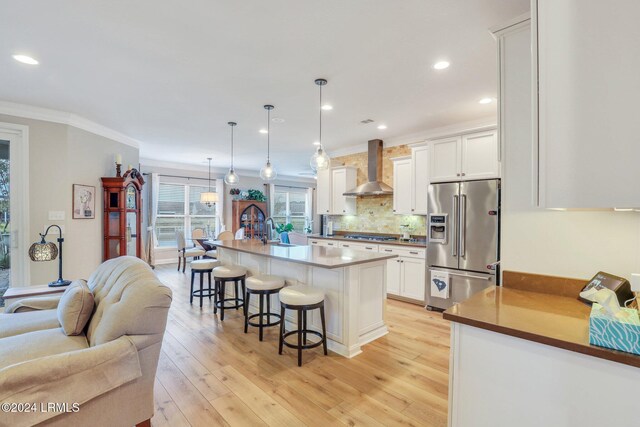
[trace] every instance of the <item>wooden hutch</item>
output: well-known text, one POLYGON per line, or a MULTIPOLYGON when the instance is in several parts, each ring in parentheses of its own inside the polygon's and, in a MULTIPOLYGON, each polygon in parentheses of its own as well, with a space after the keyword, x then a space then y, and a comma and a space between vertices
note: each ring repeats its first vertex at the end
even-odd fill
POLYGON ((265 229, 266 209, 266 203, 253 200, 234 200, 232 212, 233 220, 233 230, 234 232, 241 228, 244 228, 244 234, 245 238, 262 238, 266 233, 265 229))
POLYGON ((144 181, 141 173, 136 169, 132 169, 125 172, 123 176, 101 178, 104 192, 104 211, 103 226, 104 240, 103 259, 106 260, 120 256, 129 255, 138 257, 142 256, 142 232, 141 228, 142 212, 142 201, 141 194, 144 181))

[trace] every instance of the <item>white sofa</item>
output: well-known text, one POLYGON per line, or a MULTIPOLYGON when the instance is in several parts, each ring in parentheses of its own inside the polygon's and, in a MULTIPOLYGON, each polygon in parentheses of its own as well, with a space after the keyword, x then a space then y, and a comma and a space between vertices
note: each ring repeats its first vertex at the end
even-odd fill
POLYGON ((7 412, 0 413, 0 426, 116 426, 147 425, 154 412, 153 387, 164 332, 172 296, 171 290, 160 282, 147 264, 135 257, 119 257, 105 262, 92 274, 87 283, 95 301, 95 307, 83 334, 68 337, 60 326, 56 312, 58 297, 31 298, 19 301, 7 308, 7 313, 0 314, 0 403, 36 403, 36 411, 27 413, 7 412), (68 407, 61 413, 59 407, 51 412, 43 403, 65 403, 68 407))

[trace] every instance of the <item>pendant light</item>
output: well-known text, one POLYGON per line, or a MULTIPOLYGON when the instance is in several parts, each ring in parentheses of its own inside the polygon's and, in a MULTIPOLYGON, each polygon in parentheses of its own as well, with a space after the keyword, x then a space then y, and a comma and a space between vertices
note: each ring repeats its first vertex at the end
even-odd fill
POLYGON ((211 207, 215 203, 219 201, 218 195, 219 194, 211 191, 211 162, 212 158, 209 157, 208 160, 209 165, 208 168, 208 191, 200 193, 200 202, 204 204, 208 207, 211 207))
POLYGON ((323 113, 322 104, 322 87, 327 84, 327 79, 316 79, 315 83, 319 88, 319 137, 318 146, 315 153, 312 156, 310 160, 310 165, 313 171, 321 170, 325 170, 329 168, 331 159, 326 152, 322 144, 322 111, 323 113))
POLYGON ((273 105, 264 105, 264 107, 267 111, 267 138, 268 142, 267 161, 265 165, 260 171, 260 177, 265 181, 271 181, 275 179, 277 175, 276 171, 273 167, 270 162, 270 121, 271 123, 270 114, 274 107, 273 105))
POLYGON ((239 176, 235 172, 233 164, 234 148, 234 127, 238 124, 235 122, 228 122, 228 124, 231 128, 231 165, 229 170, 225 176, 224 180, 226 184, 230 185, 234 185, 239 183, 239 176))

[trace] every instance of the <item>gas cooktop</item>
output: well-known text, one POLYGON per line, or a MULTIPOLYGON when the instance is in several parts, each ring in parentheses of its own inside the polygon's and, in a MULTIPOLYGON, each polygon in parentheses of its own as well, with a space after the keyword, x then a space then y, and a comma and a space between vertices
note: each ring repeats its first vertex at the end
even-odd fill
POLYGON ((353 234, 349 235, 345 235, 344 238, 357 240, 380 241, 396 241, 399 239, 396 237, 386 236, 370 235, 353 234))

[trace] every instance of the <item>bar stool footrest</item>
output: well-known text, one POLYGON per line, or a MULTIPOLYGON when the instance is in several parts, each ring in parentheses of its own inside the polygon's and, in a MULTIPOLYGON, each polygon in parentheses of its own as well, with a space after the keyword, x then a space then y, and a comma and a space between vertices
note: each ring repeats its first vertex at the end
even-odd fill
MULTIPOLYGON (((266 319, 267 315, 269 315, 276 318, 278 320, 268 323, 263 323, 262 325, 264 327, 268 327, 272 326, 279 325, 281 320, 280 315, 276 313, 265 313, 263 314, 262 314, 266 319)), ((260 327, 261 325, 257 323, 251 322, 251 319, 258 318, 259 318, 261 314, 259 313, 256 313, 249 316, 248 317, 248 325, 250 325, 256 327, 260 327)))
POLYGON ((214 290, 210 290, 206 289, 200 290, 198 289, 193 291, 193 296, 196 297, 201 297, 199 296, 206 297, 210 297, 214 296, 214 290))
MULTIPOLYGON (((234 309, 243 308, 244 306, 244 301, 240 298, 226 298, 222 300, 218 300, 216 304, 215 304, 217 308, 221 309, 223 304, 227 302, 234 301, 235 305, 228 306, 230 305, 224 305, 224 309, 234 309)), ((213 297, 213 292, 212 295, 213 297)))
MULTIPOLYGON (((305 349, 309 349, 317 347, 323 344, 322 337, 322 333, 314 330, 306 330, 302 330, 302 334, 303 333, 311 334, 320 338, 320 341, 314 343, 308 344, 304 344, 300 345, 300 348, 305 349)), ((286 338, 290 336, 295 334, 297 335, 299 331, 295 329, 294 331, 290 331, 283 334, 283 344, 290 348, 298 349, 298 344, 291 344, 286 341, 286 338)))

